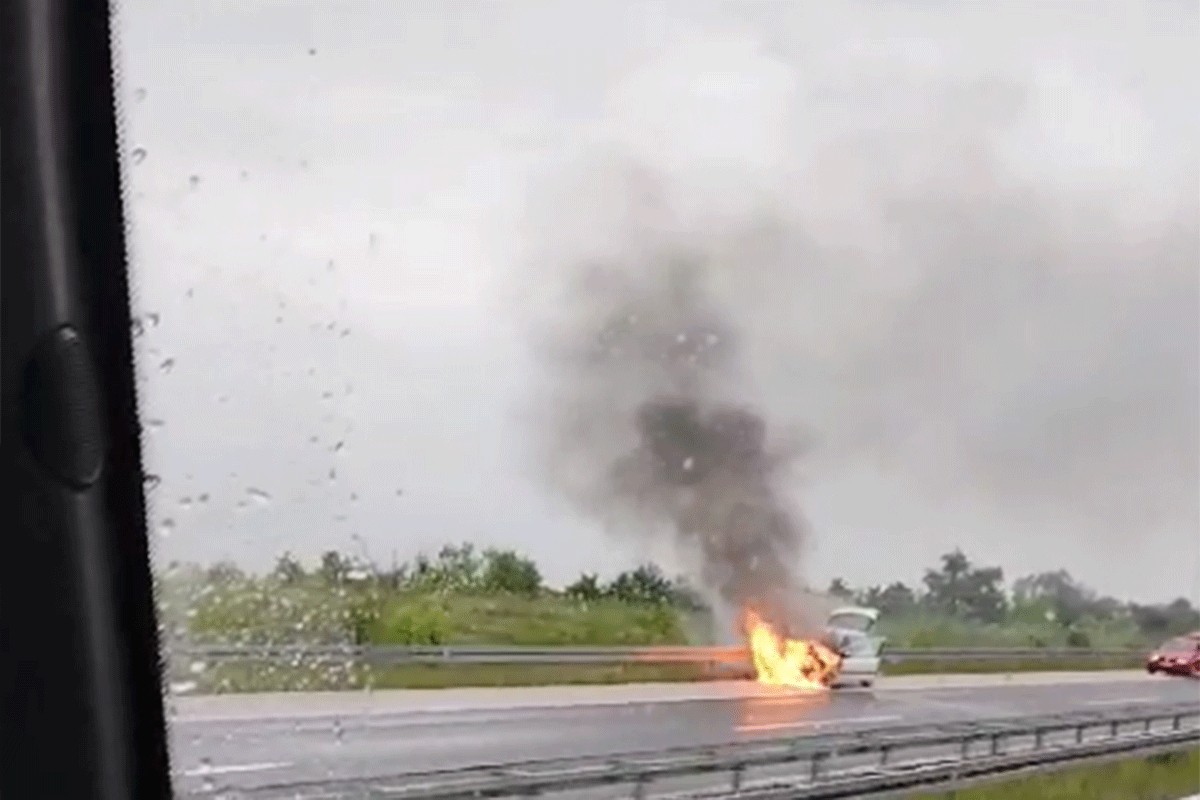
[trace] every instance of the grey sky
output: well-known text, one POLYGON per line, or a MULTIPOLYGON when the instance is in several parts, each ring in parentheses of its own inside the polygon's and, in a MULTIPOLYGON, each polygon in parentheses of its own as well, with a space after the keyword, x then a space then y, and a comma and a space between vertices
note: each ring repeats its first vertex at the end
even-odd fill
POLYGON ((527 408, 546 372, 532 356, 528 326, 558 274, 534 257, 615 247, 626 231, 609 219, 624 190, 611 163, 634 160, 664 181, 684 230, 731 232, 768 210, 794 270, 762 258, 725 277, 719 290, 745 341, 747 388, 772 421, 813 440, 794 490, 814 529, 804 570, 815 584, 841 574, 856 583, 919 579, 921 569, 954 545, 1012 575, 1063 566, 1102 590, 1139 597, 1200 593, 1198 369, 1198 23, 1195 3, 655 3, 159 3, 131 0, 120 11, 122 94, 137 311, 146 319, 138 344, 149 466, 162 480, 152 493, 159 557, 268 564, 285 548, 311 559, 323 548, 366 549, 379 561, 458 540, 517 547, 534 555, 554 582, 587 570, 612 571, 645 556, 628 538, 612 539, 543 489, 530 453, 527 408))

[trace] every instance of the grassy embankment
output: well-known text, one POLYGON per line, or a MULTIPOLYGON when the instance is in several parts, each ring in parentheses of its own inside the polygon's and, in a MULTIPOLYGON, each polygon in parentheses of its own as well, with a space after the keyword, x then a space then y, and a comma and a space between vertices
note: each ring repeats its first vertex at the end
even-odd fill
POLYGON ((1069 768, 1064 770, 995 782, 955 791, 929 793, 914 796, 914 800, 1171 800, 1200 793, 1200 748, 1151 756, 1069 768))
MULTIPOLYGON (((265 578, 200 589, 160 586, 161 615, 171 638, 198 644, 339 644, 355 642, 374 645, 463 644, 535 645, 669 645, 705 642, 708 620, 664 605, 640 605, 609 599, 586 602, 548 593, 535 597, 495 594, 422 593, 359 587, 331 589, 310 580, 289 586, 265 578)), ((333 658, 322 663, 172 663, 172 680, 194 682, 197 691, 234 691, 520 685, 700 680, 713 675, 695 665, 417 665, 368 667, 333 658)), ((895 647, 1033 646, 1065 644, 1050 625, 1041 629, 973 626, 959 621, 926 617, 885 621, 883 632, 895 647)), ((953 664, 909 662, 885 667, 888 674, 913 674, 953 670, 979 672, 1111 668, 1138 665, 1129 661, 1100 662, 1083 658, 1071 662, 1029 659, 1000 663, 953 664)))

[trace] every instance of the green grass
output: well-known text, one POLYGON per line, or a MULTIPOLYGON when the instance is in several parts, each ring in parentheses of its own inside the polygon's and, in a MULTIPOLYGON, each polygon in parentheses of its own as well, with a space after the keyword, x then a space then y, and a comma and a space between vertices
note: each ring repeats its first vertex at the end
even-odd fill
POLYGON ((586 602, 551 596, 532 598, 503 595, 449 595, 444 597, 398 596, 387 600, 383 605, 379 619, 368 628, 367 640, 374 644, 407 644, 425 638, 438 641, 432 643, 526 645, 653 645, 686 643, 682 621, 675 610, 665 606, 638 606, 611 600, 586 602))
MULTIPOLYGON (((561 645, 637 645, 707 643, 713 632, 705 630, 707 621, 664 605, 639 605, 608 599, 585 602, 550 593, 535 597, 499 594, 418 592, 374 587, 330 588, 311 578, 289 586, 264 577, 188 592, 160 588, 160 616, 193 643, 283 644, 287 643, 444 644, 561 645)), ((1066 647, 1069 631, 1052 623, 1012 621, 1004 624, 984 625, 930 613, 881 619, 879 631, 894 648, 951 647, 1066 647)), ((1148 643, 1126 624, 1083 630, 1088 646, 1100 648, 1146 647, 1148 643)))
POLYGON ((499 594, 443 594, 377 590, 372 588, 330 589, 311 581, 295 585, 281 585, 271 580, 258 580, 213 590, 173 605, 187 609, 182 618, 175 610, 175 625, 191 642, 233 644, 343 643, 348 642, 382 645, 462 644, 535 645, 659 645, 687 643, 686 622, 676 610, 667 606, 629 604, 610 599, 588 602, 552 595, 529 597, 499 594))
POLYGON ((1159 755, 1070 768, 1060 771, 982 785, 955 791, 915 795, 913 800, 1173 800, 1200 792, 1200 748, 1159 755))
POLYGON ((1106 623, 1084 622, 1073 631, 1077 641, 1071 641, 1071 630, 1045 620, 1035 621, 1013 619, 1000 624, 982 624, 928 612, 917 614, 893 617, 884 616, 879 623, 879 634, 887 637, 890 645, 898 648, 959 647, 1007 647, 1016 648, 1045 647, 1062 648, 1074 644, 1101 649, 1144 648, 1149 644, 1130 619, 1106 623))

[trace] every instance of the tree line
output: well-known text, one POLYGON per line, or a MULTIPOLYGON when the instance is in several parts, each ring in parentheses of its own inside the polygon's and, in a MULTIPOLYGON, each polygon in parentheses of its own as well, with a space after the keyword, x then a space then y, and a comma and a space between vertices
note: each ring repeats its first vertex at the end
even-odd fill
POLYGON ((1128 620, 1144 633, 1153 636, 1171 635, 1200 629, 1200 612, 1187 597, 1178 597, 1165 604, 1146 605, 1123 601, 1098 593, 1075 579, 1064 569, 1033 574, 1014 580, 1011 590, 1006 586, 1002 568, 977 566, 960 549, 941 555, 938 566, 926 570, 919 587, 913 588, 902 582, 859 588, 850 587, 844 579, 834 578, 826 593, 845 601, 877 608, 885 615, 907 615, 928 611, 982 624, 997 624, 1005 622, 1054 623, 1069 630, 1068 643, 1086 647, 1085 634, 1077 630, 1083 625, 1128 620))
MULTIPOLYGON (((1200 612, 1185 596, 1160 604, 1142 605, 1099 594, 1060 569, 1021 577, 1008 586, 1001 567, 976 565, 959 548, 941 556, 937 565, 926 570, 919 586, 911 587, 903 582, 855 588, 839 577, 830 582, 826 594, 842 601, 877 608, 887 617, 934 615, 986 626, 1009 623, 1054 624, 1068 630, 1068 643, 1087 647, 1086 626, 1114 622, 1129 622, 1147 636, 1162 636, 1200 629, 1200 612)), ((310 568, 290 553, 281 554, 268 577, 284 584, 315 583, 333 587, 368 584, 385 589, 423 593, 506 594, 530 597, 554 595, 586 603, 605 600, 699 610, 705 606, 700 594, 682 577, 668 577, 659 566, 648 562, 603 581, 597 573, 584 573, 563 589, 548 588, 534 559, 511 549, 477 549, 472 543, 447 544, 433 555, 421 554, 410 561, 382 567, 368 558, 348 555, 332 550, 324 552, 310 568)), ((215 584, 227 583, 248 577, 239 567, 223 561, 205 570, 205 581, 215 584)))
MULTIPOLYGON (((523 596, 559 595, 582 602, 608 600, 640 604, 667 605, 688 609, 701 608, 702 601, 683 576, 669 577, 654 563, 645 563, 619 573, 610 580, 602 580, 597 573, 584 573, 573 583, 560 590, 551 589, 545 585, 542 573, 534 560, 514 550, 493 548, 479 550, 472 543, 446 544, 433 555, 419 554, 413 560, 382 567, 366 557, 347 555, 331 549, 322 553, 314 566, 308 568, 289 551, 278 558, 268 577, 288 586, 312 581, 331 587, 343 587, 365 583, 397 591, 476 594, 507 594, 523 596)), ((231 562, 219 562, 206 570, 205 580, 218 586, 246 579, 246 573, 231 562)))

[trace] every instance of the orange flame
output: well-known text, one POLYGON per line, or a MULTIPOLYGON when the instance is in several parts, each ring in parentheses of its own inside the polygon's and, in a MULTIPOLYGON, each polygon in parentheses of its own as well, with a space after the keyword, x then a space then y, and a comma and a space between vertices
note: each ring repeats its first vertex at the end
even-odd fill
POLYGON ((784 686, 808 690, 826 690, 840 671, 842 658, 840 654, 818 641, 791 639, 783 637, 768 623, 753 611, 747 610, 744 617, 746 633, 758 682, 768 685, 784 686))

